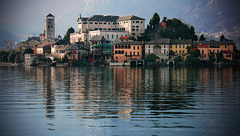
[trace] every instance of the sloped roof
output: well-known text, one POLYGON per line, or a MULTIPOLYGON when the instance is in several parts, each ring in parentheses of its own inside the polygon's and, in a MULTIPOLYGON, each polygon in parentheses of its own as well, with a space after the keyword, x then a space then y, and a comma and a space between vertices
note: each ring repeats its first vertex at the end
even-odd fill
POLYGON ((230 41, 193 41, 193 45, 229 45, 234 44, 230 41))
POLYGON ((119 17, 117 21, 131 20, 146 20, 144 19, 134 15, 129 15, 131 16, 127 16, 119 17))
POLYGON ((155 39, 146 43, 147 44, 170 44, 170 38, 159 38, 155 39))
POLYGON ((171 44, 191 44, 192 43, 192 39, 180 39, 182 40, 176 39, 172 39, 171 42, 171 44))
POLYGON ((119 17, 119 16, 105 15, 95 15, 91 16, 88 20, 89 21, 100 21, 111 22, 115 22, 119 17))
POLYGON ((119 42, 114 45, 141 45, 143 44, 139 41, 121 41, 123 42, 119 42))
POLYGON ((46 17, 54 17, 50 12, 46 17))
POLYGON ((86 45, 82 42, 76 42, 78 43, 74 43, 70 45, 70 46, 65 49, 66 50, 89 50, 90 49, 89 46, 86 45))

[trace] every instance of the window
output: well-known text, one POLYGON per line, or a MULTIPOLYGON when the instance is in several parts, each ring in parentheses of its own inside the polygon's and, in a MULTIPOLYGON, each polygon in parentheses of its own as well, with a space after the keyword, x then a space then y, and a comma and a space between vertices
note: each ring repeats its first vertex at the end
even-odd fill
POLYGON ((183 49, 182 53, 184 54, 185 52, 183 49))
POLYGON ((134 24, 134 21, 133 22, 134 24))
POLYGON ((178 53, 178 50, 176 50, 176 53, 178 53))
POLYGON ((132 54, 132 52, 130 52, 130 57, 132 54))
POLYGON ((106 24, 105 22, 104 24, 106 24))
POLYGON ((165 44, 164 47, 165 48, 166 48, 165 44))
POLYGON ((179 48, 181 48, 181 45, 179 45, 179 48))
POLYGON ((133 46, 133 50, 135 50, 135 46, 133 46))
POLYGON ((98 28, 95 28, 95 30, 98 30, 98 28))
POLYGON ((109 38, 109 34, 108 33, 107 38, 109 38))
POLYGON ((111 24, 109 23, 108 23, 109 25, 111 24))
POLYGON ((143 21, 140 22, 143 23, 143 21))
POLYGON ((95 22, 95 24, 98 24, 98 22, 95 22))
POLYGON ((217 50, 217 53, 219 53, 219 50, 217 50))
POLYGON ((99 30, 102 30, 102 28, 99 28, 99 30))
POLYGON ((138 31, 138 29, 135 30, 138 31))
POLYGON ((137 50, 139 50, 139 46, 137 46, 137 50))
POLYGON ((150 55, 150 51, 149 49, 149 53, 150 55))
POLYGON ((204 54, 204 50, 202 50, 202 54, 204 54))
POLYGON ((118 35, 116 35, 116 38, 118 38, 118 35))
POLYGON ((150 44, 149 47, 150 49, 150 44))
POLYGON ((107 30, 107 28, 103 28, 103 30, 107 30))
POLYGON ((134 27, 135 29, 135 26, 131 26, 134 27))
POLYGON ((139 56, 139 52, 137 52, 138 57, 139 56))
POLYGON ((87 24, 87 22, 83 22, 83 24, 87 24))
POLYGON ((99 24, 102 24, 102 22, 99 22, 99 24))
POLYGON ((226 48, 227 48, 226 44, 225 47, 226 48))
POLYGON ((135 52, 133 52, 133 56, 135 56, 135 52))
POLYGON ((164 53, 166 53, 166 50, 164 50, 164 53))
POLYGON ((114 35, 112 35, 112 40, 114 37, 114 35))
POLYGON ((136 23, 139 23, 139 21, 136 21, 136 23))
POLYGON ((125 52, 126 57, 127 56, 127 52, 125 52))
POLYGON ((89 22, 89 24, 93 24, 93 22, 89 22))
POLYGON ((132 35, 135 35, 135 33, 132 33, 132 35))
POLYGON ((132 31, 135 31, 135 29, 132 29, 132 31))
POLYGON ((108 30, 111 30, 111 28, 108 28, 108 30))
POLYGON ((139 28, 139 26, 135 26, 138 28, 139 28))

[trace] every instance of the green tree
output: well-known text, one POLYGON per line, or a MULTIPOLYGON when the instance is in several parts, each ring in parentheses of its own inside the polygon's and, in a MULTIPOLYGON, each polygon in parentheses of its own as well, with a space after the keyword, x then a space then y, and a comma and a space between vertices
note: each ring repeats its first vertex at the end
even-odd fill
POLYGON ((14 63, 15 61, 16 54, 15 50, 11 50, 9 55, 8 56, 8 62, 10 62, 14 63))
POLYGON ((9 52, 3 50, 1 51, 0 52, 0 62, 8 62, 8 60, 9 52))
POLYGON ((150 62, 155 62, 157 58, 158 57, 154 54, 152 53, 148 55, 147 54, 146 60, 150 62))
POLYGON ((202 34, 199 39, 199 41, 205 41, 206 39, 203 34, 202 34))
POLYGON ((21 54, 17 54, 15 58, 15 63, 20 63, 21 61, 21 54))
POLYGON ((216 54, 217 58, 217 61, 220 62, 224 60, 223 54, 222 50, 221 52, 216 54))
POLYGON ((64 63, 68 63, 69 59, 68 61, 68 57, 67 54, 64 54, 64 58, 63 56, 62 61, 64 63))
POLYGON ((159 22, 160 22, 160 18, 158 14, 156 13, 155 12, 153 16, 150 20, 150 27, 155 28, 157 27, 159 22))
POLYGON ((70 33, 74 33, 75 31, 71 26, 67 31, 65 35, 64 36, 63 40, 67 43, 70 43, 70 33))
POLYGON ((193 57, 198 58, 200 55, 201 57, 200 50, 199 49, 195 49, 193 52, 193 57))
POLYGON ((220 40, 221 41, 225 41, 226 39, 224 35, 221 35, 220 40))
POLYGON ((179 57, 174 58, 174 60, 177 64, 177 62, 182 62, 184 60, 180 57, 182 56, 177 56, 179 57))
POLYGON ((24 50, 24 54, 33 54, 35 52, 30 48, 29 47, 24 50))
POLYGON ((167 17, 164 17, 162 21, 163 22, 167 22, 167 17))

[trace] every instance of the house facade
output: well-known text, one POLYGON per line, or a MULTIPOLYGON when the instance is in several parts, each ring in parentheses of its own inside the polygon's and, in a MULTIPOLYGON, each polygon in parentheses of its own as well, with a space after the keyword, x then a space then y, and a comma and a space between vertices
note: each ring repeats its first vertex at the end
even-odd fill
POLYGON ((177 56, 185 56, 188 52, 188 47, 189 49, 192 45, 192 39, 171 39, 170 47, 170 51, 173 51, 176 57, 177 56))
POLYGON ((145 31, 145 19, 133 15, 129 16, 123 16, 123 17, 108 15, 94 15, 90 17, 79 17, 77 23, 78 21, 78 28, 77 33, 71 34, 70 39, 71 42, 77 41, 81 41, 90 40, 92 36, 99 35, 104 36, 107 40, 111 40, 118 39, 117 37, 125 36, 127 35, 132 36, 135 38, 142 36, 145 31), (105 34, 103 33, 109 33, 107 34, 103 35, 105 34), (100 34, 98 33, 102 33, 102 35, 100 34), (108 37, 107 35, 109 35, 109 39, 108 37))
POLYGON ((85 56, 86 58, 89 54, 89 45, 87 45, 83 42, 78 42, 80 43, 74 43, 70 45, 70 46, 65 49, 66 52, 65 52, 68 56, 69 61, 70 63, 73 62, 80 61, 80 59, 85 59, 85 56))
POLYGON ((160 59, 164 59, 165 60, 169 59, 169 50, 170 42, 170 38, 159 38, 155 39, 146 43, 145 46, 145 54, 146 56, 153 53, 154 54, 160 58, 160 59))
POLYGON ((113 45, 113 58, 115 62, 119 62, 120 63, 124 62, 128 62, 133 59, 143 59, 143 44, 141 42, 133 41, 129 41, 125 42, 120 42, 113 45))
POLYGON ((234 46, 232 42, 228 41, 199 41, 201 42, 197 41, 194 41, 193 44, 194 46, 198 46, 196 47, 200 50, 201 58, 202 59, 207 59, 205 60, 209 59, 209 55, 212 54, 214 55, 214 58, 217 58, 217 54, 221 52, 223 53, 224 60, 225 59, 232 60, 233 58, 233 46, 234 46))

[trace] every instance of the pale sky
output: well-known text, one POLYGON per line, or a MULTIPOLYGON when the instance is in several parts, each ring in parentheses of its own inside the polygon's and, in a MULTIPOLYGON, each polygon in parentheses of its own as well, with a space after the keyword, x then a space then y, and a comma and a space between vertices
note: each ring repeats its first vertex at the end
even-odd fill
POLYGON ((165 16, 169 18, 178 18, 182 20, 186 23, 195 27, 197 32, 219 31, 218 29, 222 31, 228 27, 224 22, 229 22, 226 20, 230 20, 230 28, 240 30, 239 22, 240 18, 239 7, 239 1, 235 0, 163 0, 5 0, 1 0, 0 15, 1 18, 0 23, 0 37, 4 31, 4 33, 8 33, 15 36, 18 40, 26 40, 28 36, 37 36, 44 31, 44 21, 45 17, 48 13, 52 13, 55 17, 56 21, 56 36, 60 35, 63 37, 69 27, 73 27, 76 32, 77 26, 77 19, 80 13, 85 17, 89 17, 93 15, 116 15, 120 16, 135 15, 146 19, 144 23, 148 24, 149 20, 156 11, 159 14, 161 19, 165 16))

